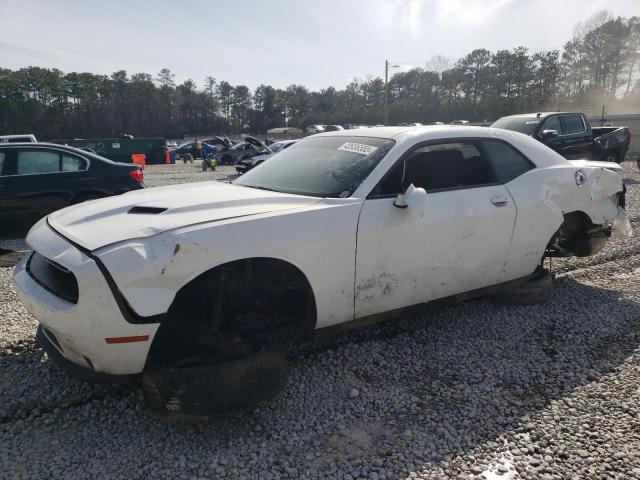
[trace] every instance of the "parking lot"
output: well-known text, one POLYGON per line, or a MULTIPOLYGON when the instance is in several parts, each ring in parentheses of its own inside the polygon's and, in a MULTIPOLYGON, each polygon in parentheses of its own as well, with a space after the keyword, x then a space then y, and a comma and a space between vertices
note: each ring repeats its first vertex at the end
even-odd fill
MULTIPOLYGON (((0 268, 0 478, 318 478, 369 479, 466 477, 505 478, 640 478, 640 278, 640 174, 635 162, 626 162, 627 211, 635 231, 633 238, 623 244, 613 239, 598 256, 554 261, 555 291, 549 303, 532 306, 501 306, 482 299, 414 315, 339 336, 322 345, 310 344, 290 359, 289 385, 279 397, 248 414, 202 419, 167 419, 145 411, 139 387, 90 385, 69 377, 55 367, 33 340, 37 323, 22 307, 11 284, 11 267, 0 268)), ((219 167, 215 173, 201 171, 200 163, 148 166, 144 179, 148 187, 225 178, 234 174, 233 167, 219 167)))

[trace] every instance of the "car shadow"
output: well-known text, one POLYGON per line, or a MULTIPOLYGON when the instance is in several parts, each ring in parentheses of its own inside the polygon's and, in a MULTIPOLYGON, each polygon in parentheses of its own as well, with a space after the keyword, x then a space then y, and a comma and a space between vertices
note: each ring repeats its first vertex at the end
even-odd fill
MULTIPOLYGON (((416 470, 435 468, 444 460, 474 452, 482 445, 496 440, 506 432, 525 426, 531 417, 554 401, 567 397, 575 390, 615 372, 640 344, 640 303, 622 297, 620 292, 582 284, 570 278, 557 279, 553 298, 545 304, 530 306, 497 306, 486 300, 474 301, 410 317, 343 335, 339 340, 342 345, 293 362, 288 390, 278 402, 250 415, 214 422, 216 435, 242 441, 243 437, 257 435, 250 427, 258 423, 265 438, 282 423, 289 424, 293 411, 300 427, 298 447, 281 453, 307 459, 304 466, 314 472, 335 465, 376 465, 381 460, 401 453, 405 465, 415 465, 416 470), (359 391, 357 398, 348 398, 351 387, 359 391)), ((399 469, 394 475, 407 474, 399 469)))
MULTIPOLYGON (((94 387, 70 378, 42 359, 42 353, 2 357, 3 370, 25 371, 27 363, 41 388, 28 390, 25 383, 23 398, 10 408, 10 417, 28 415, 28 409, 51 411, 73 391, 77 398, 71 403, 96 412, 86 422, 40 432, 38 441, 46 445, 64 435, 82 436, 98 427, 115 449, 134 430, 141 443, 169 435, 186 452, 199 452, 190 459, 195 469, 214 461, 221 467, 239 469, 254 460, 251 445, 266 453, 260 464, 295 478, 312 477, 317 471, 351 472, 393 471, 393 477, 406 476, 408 471, 435 470, 454 457, 468 458, 513 432, 530 430, 533 436, 541 434, 528 425, 531 419, 552 402, 567 399, 578 389, 614 373, 640 344, 640 304, 611 289, 598 288, 564 277, 558 279, 550 302, 529 306, 501 306, 482 299, 402 318, 337 336, 333 345, 292 358, 288 386, 275 400, 266 403, 251 412, 183 422, 144 411, 139 388, 94 387), (118 404, 119 423, 104 410, 118 404), (53 396, 50 402, 40 398, 42 390, 53 396)), ((123 452, 122 461, 152 461, 149 452, 123 452)), ((448 475, 456 478, 469 470, 448 464, 448 475)), ((16 437, 16 448, 29 452, 36 448, 16 437)))

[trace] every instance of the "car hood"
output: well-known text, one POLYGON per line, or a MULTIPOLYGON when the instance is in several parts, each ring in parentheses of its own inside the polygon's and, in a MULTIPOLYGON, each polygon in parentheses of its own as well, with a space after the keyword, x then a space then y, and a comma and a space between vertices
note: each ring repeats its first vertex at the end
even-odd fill
POLYGON ((48 217, 49 225, 65 237, 86 249, 93 250, 128 239, 148 237, 173 229, 200 223, 220 221, 266 213, 306 207, 322 200, 317 198, 273 192, 218 182, 202 182, 133 191, 117 196, 82 203, 55 212, 48 217))
POLYGON ((254 137, 248 135, 244 137, 244 141, 254 146, 257 150, 262 151, 270 151, 270 149, 262 142, 254 137))

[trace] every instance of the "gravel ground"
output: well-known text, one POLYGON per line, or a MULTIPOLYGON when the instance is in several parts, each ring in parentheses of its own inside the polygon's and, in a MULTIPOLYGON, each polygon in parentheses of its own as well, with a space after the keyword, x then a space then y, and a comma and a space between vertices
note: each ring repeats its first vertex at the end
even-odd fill
POLYGON ((194 163, 178 163, 170 166, 162 165, 150 165, 146 167, 144 174, 144 182, 149 187, 154 187, 173 184, 216 180, 223 180, 229 178, 235 178, 237 174, 234 166, 221 165, 217 167, 215 171, 208 170, 203 173, 200 160, 195 160, 194 163))
MULTIPOLYGON (((343 479, 436 478, 640 478, 640 239, 637 233, 628 243, 611 242, 601 254, 589 258, 553 261, 557 277, 553 298, 545 305, 504 307, 482 300, 415 315, 341 336, 331 345, 292 358, 288 388, 277 399, 248 414, 188 422, 163 419, 144 411, 139 387, 94 386, 71 379, 57 369, 32 340, 37 322, 21 306, 9 281, 11 268, 0 268, 0 478, 189 478, 339 478, 343 479)), ((154 185, 212 178, 191 165, 149 167, 146 173, 147 184, 154 185)), ((628 211, 636 231, 640 231, 640 176, 634 163, 626 163, 628 211)))

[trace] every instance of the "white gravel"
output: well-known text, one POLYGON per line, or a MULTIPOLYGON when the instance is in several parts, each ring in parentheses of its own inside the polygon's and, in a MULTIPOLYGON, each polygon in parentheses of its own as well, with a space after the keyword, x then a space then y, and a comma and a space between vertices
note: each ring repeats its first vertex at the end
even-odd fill
MULTIPOLYGON (((640 478, 640 240, 637 233, 625 244, 613 241, 599 256, 553 262, 558 276, 553 298, 545 305, 514 307, 496 306, 482 299, 342 335, 331 345, 292 360, 288 389, 275 400, 248 414, 197 422, 168 421, 144 411, 139 387, 93 386, 71 379, 57 369, 32 342, 37 322, 21 307, 9 282, 11 268, 0 268, 0 478, 186 478, 338 478, 342 479, 439 478, 640 478)), ((208 179, 213 176, 188 165, 150 167, 145 174, 149 185, 208 179)), ((628 210, 636 231, 640 230, 640 176, 634 163, 626 163, 628 210)))

